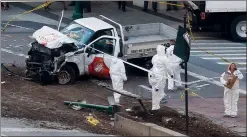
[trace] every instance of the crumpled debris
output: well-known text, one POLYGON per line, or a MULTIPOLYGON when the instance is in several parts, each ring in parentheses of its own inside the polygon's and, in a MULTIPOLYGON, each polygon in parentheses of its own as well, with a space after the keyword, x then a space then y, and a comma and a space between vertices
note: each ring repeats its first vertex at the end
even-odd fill
MULTIPOLYGON (((72 109, 77 110, 77 111, 83 109, 83 107, 78 105, 69 105, 72 109)), ((77 100, 77 102, 84 103, 86 103, 86 100, 80 101, 82 100, 77 100)))
POLYGON ((129 109, 124 109, 128 112, 132 111, 132 110, 128 108, 129 109))
POLYGON ((172 122, 172 118, 164 117, 162 117, 162 122, 167 123, 167 124, 171 122, 172 122))
POLYGON ((111 121, 114 121, 116 119, 114 118, 110 118, 111 121))
POLYGON ((79 110, 83 109, 82 108, 81 106, 73 105, 72 104, 71 108, 78 111, 79 110))
POLYGON ((87 117, 87 122, 92 125, 95 126, 99 124, 100 122, 92 116, 87 116, 86 119, 87 117))
POLYGON ((5 81, 1 81, 1 84, 7 83, 5 81))

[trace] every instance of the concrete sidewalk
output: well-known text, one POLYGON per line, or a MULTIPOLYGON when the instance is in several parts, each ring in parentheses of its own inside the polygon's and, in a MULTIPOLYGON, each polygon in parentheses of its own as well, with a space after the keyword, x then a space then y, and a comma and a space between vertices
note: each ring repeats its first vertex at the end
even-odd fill
MULTIPOLYGON (((200 114, 208 118, 214 122, 216 124, 221 125, 226 128, 232 131, 237 133, 241 136, 246 136, 246 97, 241 97, 239 98, 238 107, 238 117, 234 118, 227 117, 223 117, 224 111, 224 109, 223 98, 207 98, 201 99, 203 98, 189 96, 189 100, 188 104, 189 108, 188 107, 189 112, 200 114)), ((185 101, 181 99, 168 99, 168 103, 166 105, 170 107, 180 111, 184 111, 185 109, 185 101)))

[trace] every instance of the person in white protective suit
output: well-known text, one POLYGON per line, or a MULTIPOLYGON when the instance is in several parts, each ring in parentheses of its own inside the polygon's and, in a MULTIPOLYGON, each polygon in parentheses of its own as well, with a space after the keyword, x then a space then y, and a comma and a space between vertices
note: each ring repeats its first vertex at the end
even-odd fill
POLYGON ((169 66, 167 58, 165 54, 165 47, 162 45, 158 45, 157 48, 157 53, 154 57, 153 55, 152 62, 153 66, 152 71, 152 79, 149 80, 150 83, 152 87, 152 110, 156 110, 160 109, 160 103, 162 99, 163 99, 165 95, 164 91, 166 84, 167 74, 170 73, 168 74, 172 75, 172 73, 168 68, 169 66))
MULTIPOLYGON (((173 40, 169 41, 171 42, 171 46, 166 49, 166 54, 168 58, 170 69, 172 70, 174 78, 174 80, 172 79, 168 79, 168 90, 173 91, 177 89, 178 88, 182 88, 182 84, 180 82, 176 82, 173 80, 180 81, 181 81, 181 78, 180 74, 182 70, 180 64, 182 63, 182 59, 177 56, 173 54, 175 43, 175 41, 173 40), (175 89, 174 87, 175 84, 175 89)), ((168 75, 169 78, 171 78, 171 75, 168 75)))
MULTIPOLYGON (((123 61, 115 57, 112 60, 110 67, 110 75, 112 82, 113 89, 120 92, 123 90, 123 85, 125 80, 126 82, 127 78, 125 70, 125 67, 123 61)), ((122 94, 114 93, 113 94, 115 101, 115 103, 118 104, 120 103, 120 99, 121 95, 122 94)))
POLYGON ((238 70, 237 69, 235 64, 233 63, 231 63, 228 67, 227 71, 222 74, 220 80, 223 85, 225 85, 229 84, 230 80, 234 77, 236 76, 237 78, 231 89, 224 87, 224 108, 225 106, 224 116, 236 117, 238 112, 237 107, 239 96, 239 80, 243 79, 243 74, 238 70))

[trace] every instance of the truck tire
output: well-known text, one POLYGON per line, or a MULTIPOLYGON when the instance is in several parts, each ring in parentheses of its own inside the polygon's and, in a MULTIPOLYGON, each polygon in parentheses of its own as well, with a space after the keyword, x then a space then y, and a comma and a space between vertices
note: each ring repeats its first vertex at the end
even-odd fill
POLYGON ((42 71, 42 73, 41 71, 39 75, 40 81, 40 85, 46 85, 52 82, 52 77, 48 71, 42 71))
POLYGON ((76 73, 74 69, 72 69, 74 68, 68 65, 64 65, 66 66, 62 67, 60 71, 57 75, 58 83, 62 85, 72 84, 75 83, 76 77, 76 73))
POLYGON ((230 30, 231 35, 233 39, 233 40, 238 41, 246 41, 246 23, 247 23, 246 19, 244 15, 242 15, 237 17, 232 21, 231 25, 230 30))

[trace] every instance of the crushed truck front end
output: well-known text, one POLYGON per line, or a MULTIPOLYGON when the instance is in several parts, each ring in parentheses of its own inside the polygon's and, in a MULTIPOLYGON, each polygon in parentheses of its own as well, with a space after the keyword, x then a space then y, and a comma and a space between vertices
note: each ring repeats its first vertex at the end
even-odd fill
POLYGON ((58 71, 63 65, 65 63, 66 55, 66 51, 62 49, 64 48, 67 47, 67 52, 69 51, 71 52, 76 50, 75 46, 71 43, 67 44, 64 44, 62 48, 51 49, 41 44, 40 44, 36 41, 31 43, 31 47, 28 53, 28 57, 26 60, 26 75, 28 78, 32 78, 33 80, 38 81, 42 84, 46 84, 51 82, 53 81, 55 77, 54 77, 58 71))
POLYGON ((66 62, 66 60, 68 57, 68 53, 72 53, 77 51, 78 49, 83 48, 83 45, 79 44, 89 39, 91 35, 87 35, 85 34, 87 34, 86 31, 82 33, 76 33, 83 27, 76 23, 72 23, 60 32, 49 27, 45 26, 38 30, 34 32, 33 37, 36 40, 30 44, 30 49, 28 53, 28 57, 26 60, 26 76, 33 79, 33 80, 38 81, 42 84, 50 83, 50 82, 54 80, 55 77, 66 62), (85 35, 87 36, 83 38, 77 36, 81 36, 81 35, 85 35))

